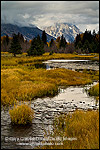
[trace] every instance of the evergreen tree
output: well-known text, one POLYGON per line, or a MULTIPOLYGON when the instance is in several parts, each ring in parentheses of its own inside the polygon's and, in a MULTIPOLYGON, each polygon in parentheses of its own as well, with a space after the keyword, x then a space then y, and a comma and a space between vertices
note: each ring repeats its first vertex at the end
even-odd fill
POLYGON ((3 47, 3 51, 7 51, 7 47, 6 36, 4 36, 3 35, 1 44, 3 47))
POLYGON ((91 43, 92 39, 91 31, 87 31, 87 28, 83 36, 83 38, 82 44, 84 45, 84 44, 87 39, 89 43, 90 41, 91 43))
POLYGON ((7 46, 9 43, 9 37, 10 36, 6 35, 6 40, 7 46))
POLYGON ((82 46, 82 42, 80 40, 77 45, 80 49, 82 46))
POLYGON ((50 46, 51 48, 54 42, 54 39, 52 38, 50 42, 50 46))
POLYGON ((39 35, 36 37, 38 38, 34 38, 31 43, 31 45, 28 51, 27 52, 30 57, 31 55, 34 56, 38 56, 43 54, 44 52, 44 45, 42 40, 41 40, 39 35))
POLYGON ((96 33, 94 29, 93 31, 93 37, 97 36, 96 35, 96 33))
POLYGON ((84 51, 85 53, 85 51, 89 51, 90 48, 88 47, 90 46, 88 41, 87 39, 84 43, 83 47, 84 51))
POLYGON ((63 40, 63 44, 64 46, 63 47, 65 48, 67 44, 65 37, 63 40))
POLYGON ((97 53, 99 52, 99 36, 98 32, 97 35, 94 29, 92 34, 91 35, 91 31, 87 31, 86 29, 85 33, 81 34, 82 35, 79 34, 77 35, 74 43, 75 44, 75 48, 78 49, 80 48, 82 52, 97 53))
POLYGON ((63 38, 63 34, 61 37, 60 44, 60 49, 61 47, 65 48, 67 43, 64 37, 63 38))
POLYGON ((75 42, 75 47, 77 47, 79 41, 81 41, 81 37, 80 34, 77 34, 75 42))
POLYGON ((21 51, 22 49, 18 39, 18 35, 14 34, 13 37, 10 48, 9 47, 9 52, 14 54, 15 57, 16 55, 17 54, 21 54, 22 52, 21 51))
POLYGON ((18 32, 18 38, 21 44, 22 43, 24 42, 24 38, 23 35, 18 32))
POLYGON ((63 34, 61 37, 60 44, 60 48, 63 47, 63 34))
POLYGON ((45 30, 42 32, 42 40, 44 44, 47 44, 47 38, 45 30))

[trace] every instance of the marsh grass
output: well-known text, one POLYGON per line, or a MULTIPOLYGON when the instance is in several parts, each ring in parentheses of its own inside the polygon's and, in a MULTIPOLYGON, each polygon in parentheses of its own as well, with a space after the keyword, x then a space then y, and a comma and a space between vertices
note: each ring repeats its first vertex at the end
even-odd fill
POLYGON ((14 108, 9 110, 9 112, 11 119, 12 124, 17 125, 22 125, 31 124, 32 122, 33 117, 34 119, 34 112, 29 106, 25 104, 21 104, 21 105, 14 106, 14 108))
POLYGON ((99 80, 99 71, 98 70, 92 71, 94 70, 87 71, 85 68, 83 71, 84 74, 89 74, 90 75, 92 80, 97 81, 99 80))
POLYGON ((77 85, 83 85, 88 84, 92 82, 89 75, 83 74, 84 73, 75 72, 70 70, 62 69, 49 70, 41 69, 34 69, 34 70, 19 68, 15 68, 11 69, 2 69, 1 72, 1 102, 3 105, 10 104, 14 103, 16 100, 23 100, 21 101, 27 100, 31 100, 38 97, 51 96, 53 96, 57 94, 58 92, 58 86, 62 86, 77 85), (11 98, 11 102, 10 100, 11 98))
MULTIPOLYGON (((97 55, 85 56, 80 56, 73 54, 57 54, 49 55, 49 53, 45 53, 43 56, 35 57, 26 57, 26 54, 21 55, 15 58, 10 55, 7 52, 5 57, 4 53, 1 59, 1 104, 5 106, 14 105, 13 109, 10 109, 9 113, 11 118, 12 124, 17 125, 22 125, 31 124, 34 117, 34 112, 29 106, 22 103, 21 105, 15 105, 19 100, 19 102, 26 101, 27 99, 28 102, 34 99, 34 98, 48 96, 53 96, 58 93, 58 87, 60 86, 64 86, 64 87, 72 85, 83 85, 92 83, 93 78, 94 79, 98 80, 99 74, 99 72, 94 73, 81 72, 77 72, 65 69, 46 70, 42 68, 36 69, 35 66, 36 63, 40 63, 43 61, 50 59, 85 59, 98 60, 99 58, 98 53, 97 55)), ((59 136, 63 137, 75 137, 78 139, 74 141, 69 141, 67 140, 63 141, 63 145, 58 145, 60 146, 54 145, 41 147, 44 149, 95 149, 99 149, 99 112, 97 111, 89 111, 85 112, 81 111, 75 111, 75 112, 68 115, 62 115, 56 118, 55 117, 54 128, 54 132, 53 137, 59 136)), ((92 88, 92 94, 97 92, 95 92, 92 88)), ((97 91, 98 87, 97 85, 96 90, 97 91)), ((54 140, 52 142, 55 144, 54 140)))
POLYGON ((95 96, 97 101, 98 99, 99 101, 99 83, 93 86, 88 90, 88 94, 91 96, 95 96))
MULTIPOLYGON (((39 63, 40 64, 45 60, 59 58, 59 59, 64 58, 64 59, 68 58, 74 58, 77 56, 73 54, 57 54, 49 55, 49 53, 45 53, 43 56, 33 57, 25 56, 25 54, 24 54, 19 57, 14 58, 6 54, 8 56, 2 56, 1 59, 1 103, 4 105, 11 105, 15 103, 17 101, 22 101, 27 100, 29 101, 34 99, 35 98, 40 97, 53 96, 57 94, 58 92, 58 86, 63 86, 78 85, 82 85, 89 84, 92 82, 90 74, 77 72, 65 69, 60 69, 48 70, 41 68, 36 69, 35 64, 39 63)), ((93 55, 90 57, 94 57, 94 55, 93 55)), ((82 56, 78 56, 76 57, 80 57, 82 56)))
POLYGON ((31 63, 35 62, 44 61, 51 59, 80 59, 95 60, 97 57, 97 61, 99 58, 99 54, 89 55, 84 56, 80 55, 70 54, 66 54, 60 53, 62 54, 57 53, 53 53, 53 55, 49 55, 49 53, 45 53, 44 55, 40 56, 36 56, 34 57, 30 56, 26 56, 26 53, 24 53, 20 55, 19 54, 16 58, 12 57, 14 56, 10 54, 5 52, 6 54, 6 55, 5 57, 4 52, 2 52, 1 51, 1 56, 2 56, 1 59, 2 60, 1 63, 7 65, 7 61, 9 65, 10 64, 10 65, 14 63, 11 62, 16 62, 18 64, 31 63), (9 63, 10 60, 11 64, 9 63), (2 53, 3 53, 3 57, 2 54, 2 53))
POLYGON ((57 141, 51 141, 54 145, 47 145, 42 147, 42 149, 76 149, 99 149, 99 112, 97 111, 80 111, 78 110, 73 113, 72 113, 61 115, 55 118, 54 125, 54 133, 51 135, 50 136, 54 138, 59 137, 63 137, 66 139, 62 141, 63 143, 63 145, 55 145, 55 143, 57 141), (68 140, 65 138, 76 138, 76 140, 68 140), (63 125, 64 123, 64 127, 63 125))

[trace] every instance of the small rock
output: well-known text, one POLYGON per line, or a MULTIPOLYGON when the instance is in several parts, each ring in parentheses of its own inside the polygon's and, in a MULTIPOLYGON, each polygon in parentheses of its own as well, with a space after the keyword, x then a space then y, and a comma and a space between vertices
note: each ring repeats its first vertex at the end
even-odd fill
POLYGON ((68 104, 68 102, 64 102, 63 104, 68 104))
POLYGON ((45 118, 47 119, 51 119, 51 116, 46 115, 45 118))
POLYGON ((96 110, 97 109, 94 105, 93 109, 96 110))
POLYGON ((63 105, 60 105, 59 108, 63 108, 63 105))
POLYGON ((73 104, 75 108, 76 106, 77 108, 77 105, 73 104))
POLYGON ((59 108, 56 108, 56 110, 59 110, 59 108))
POLYGON ((71 106, 67 106, 67 108, 71 108, 71 106))

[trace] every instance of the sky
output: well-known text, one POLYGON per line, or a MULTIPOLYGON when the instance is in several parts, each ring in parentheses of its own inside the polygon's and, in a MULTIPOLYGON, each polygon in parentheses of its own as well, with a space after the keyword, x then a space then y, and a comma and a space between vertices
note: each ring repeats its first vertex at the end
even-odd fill
POLYGON ((24 26, 34 25, 40 28, 40 29, 44 29, 44 28, 55 24, 56 23, 71 23, 75 25, 83 32, 87 29, 88 30, 94 30, 99 31, 99 1, 1 1, 1 23, 10 23, 19 25, 24 26))

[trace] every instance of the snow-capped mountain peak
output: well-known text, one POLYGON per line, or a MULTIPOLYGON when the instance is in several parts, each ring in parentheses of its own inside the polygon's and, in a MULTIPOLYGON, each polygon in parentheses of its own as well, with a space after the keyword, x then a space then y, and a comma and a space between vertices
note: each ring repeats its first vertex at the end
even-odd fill
POLYGON ((53 26, 45 27, 45 31, 50 35, 56 38, 63 35, 65 38, 67 42, 73 42, 77 34, 82 33, 80 30, 80 29, 77 28, 76 25, 75 25, 68 23, 55 23, 53 26))

